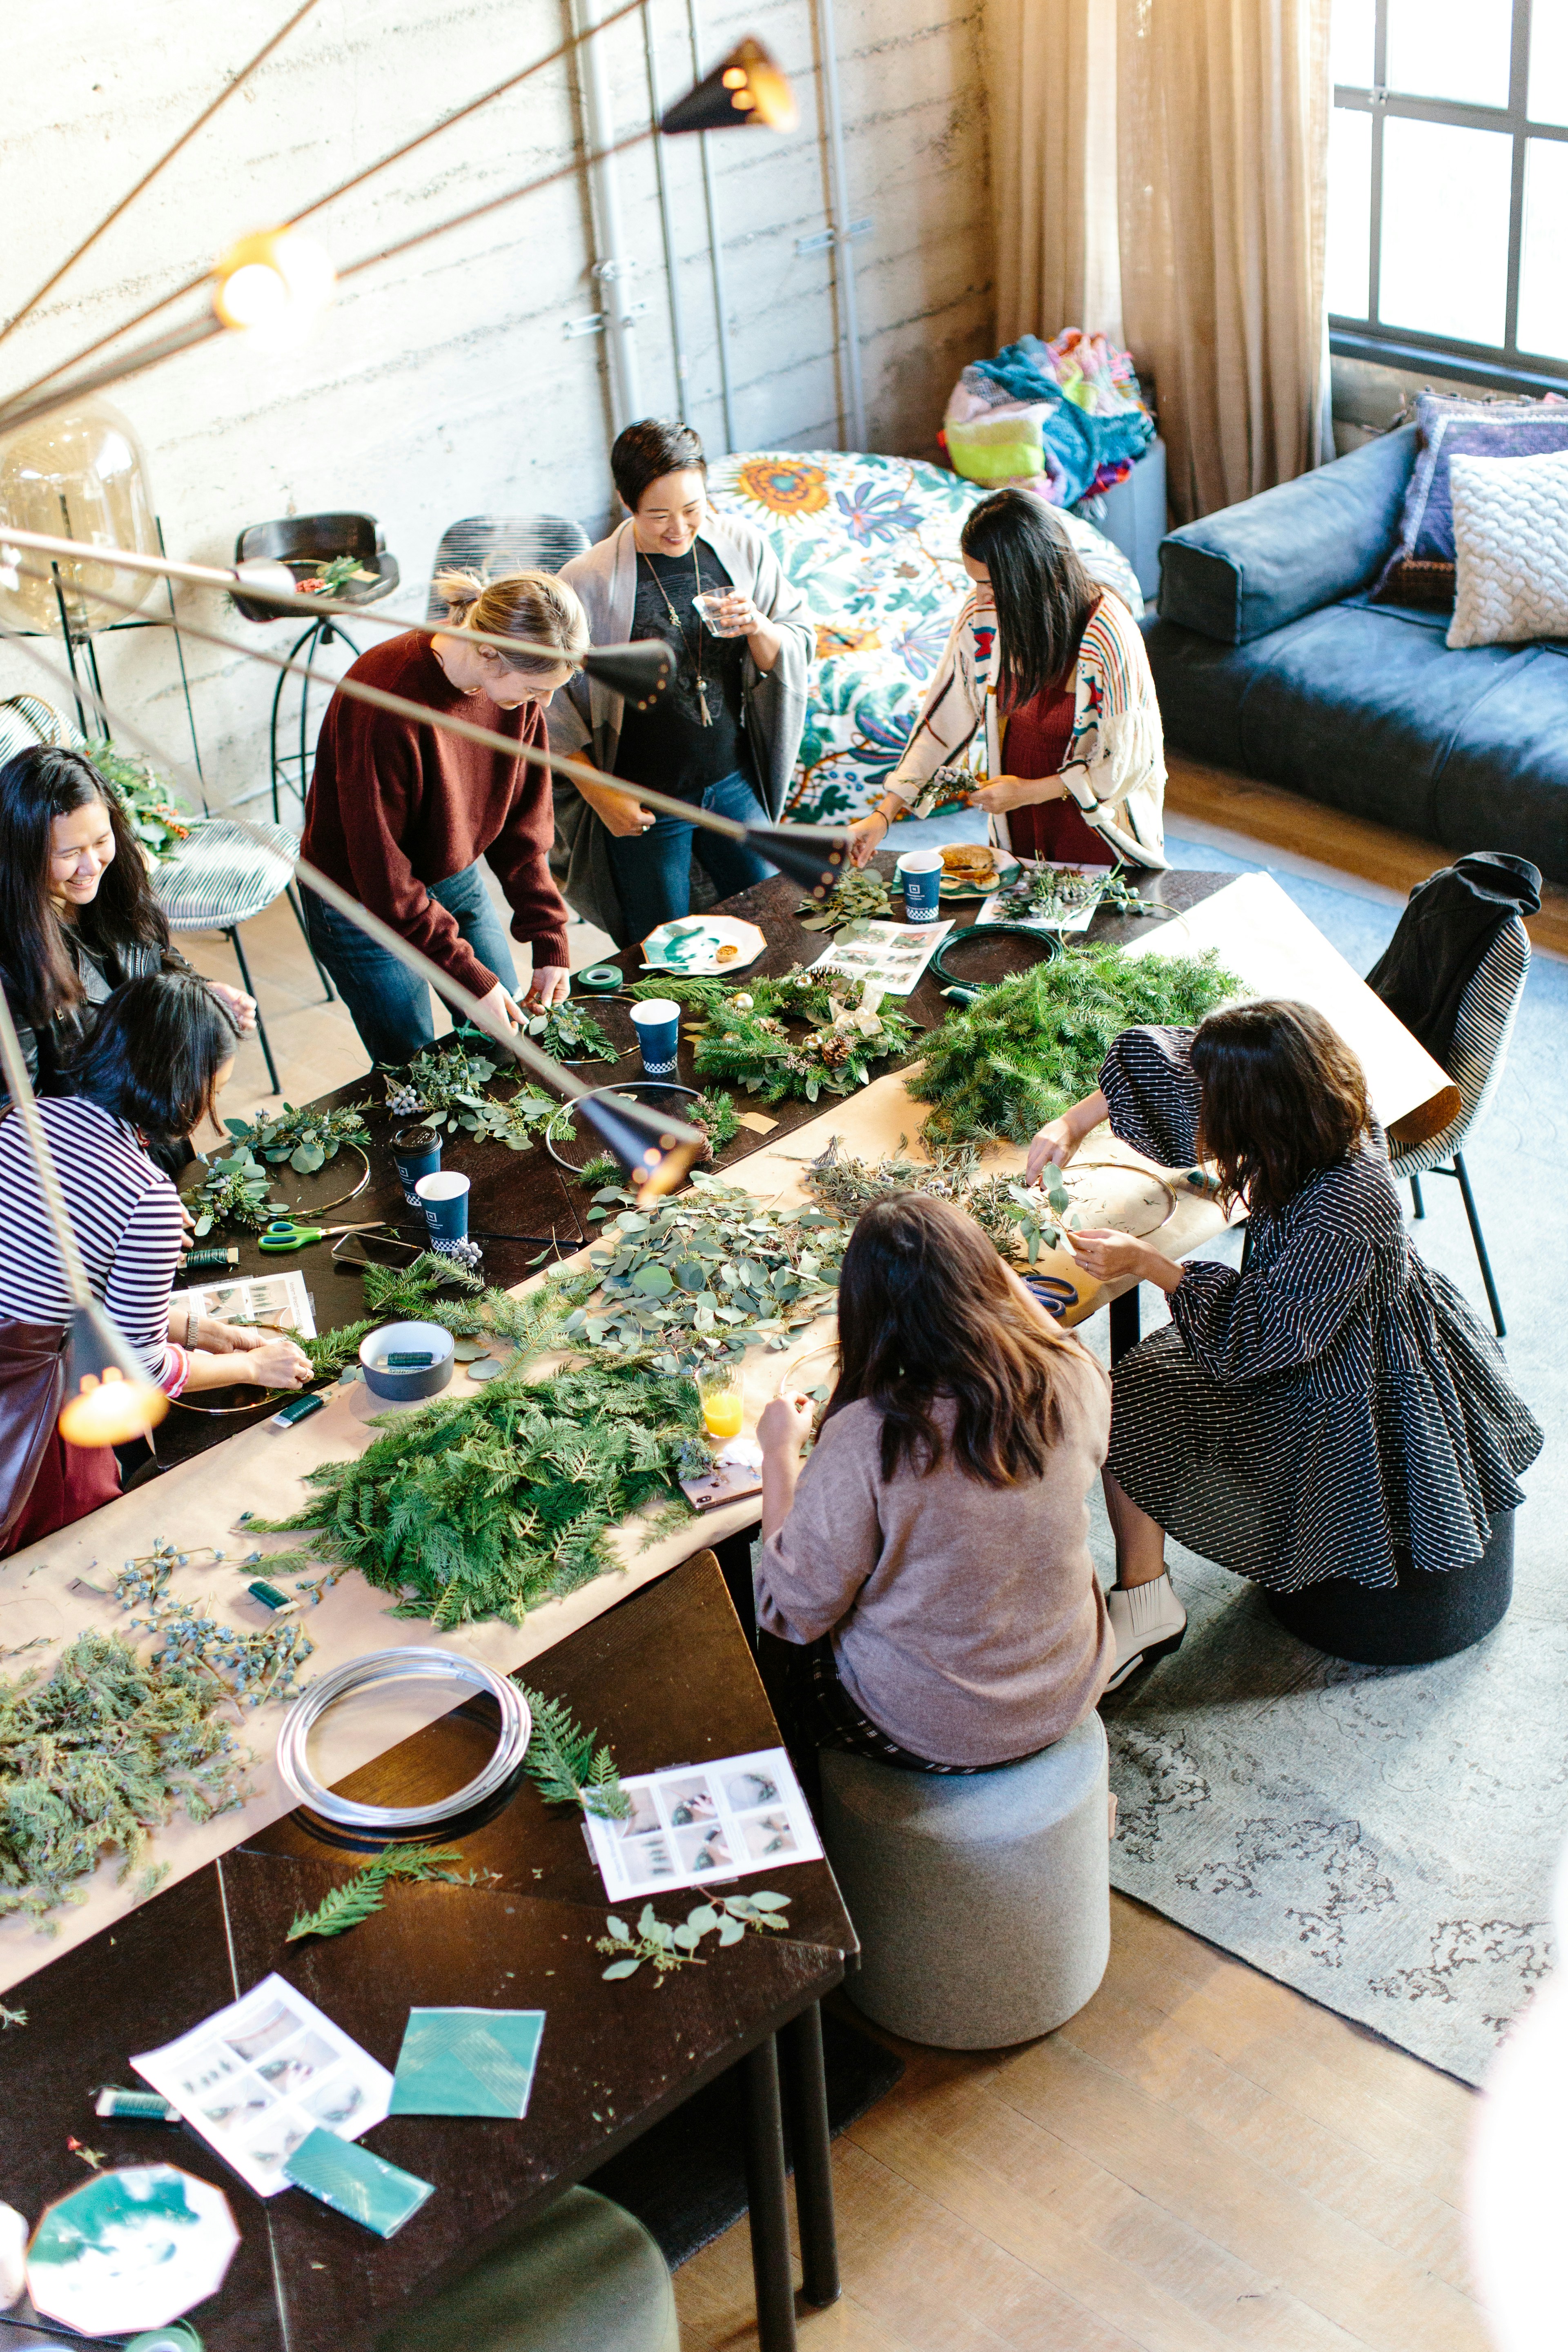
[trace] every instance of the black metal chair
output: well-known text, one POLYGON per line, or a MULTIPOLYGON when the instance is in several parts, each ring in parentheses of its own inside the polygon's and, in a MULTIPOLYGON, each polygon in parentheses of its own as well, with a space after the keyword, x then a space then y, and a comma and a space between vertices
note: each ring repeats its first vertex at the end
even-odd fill
MULTIPOLYGON (((336 600, 366 606, 390 594, 400 583, 398 561, 385 551, 384 536, 374 517, 347 511, 283 518, 246 527, 236 541, 236 562, 280 561, 299 582, 310 578, 326 564, 352 556, 368 578, 348 580, 335 593, 336 600)), ((308 724, 310 682, 300 678, 297 753, 280 754, 279 747, 282 698, 290 673, 280 672, 271 708, 269 739, 272 813, 275 823, 280 820, 279 787, 295 789, 302 807, 308 781, 310 746, 308 724)), ((362 649, 334 615, 324 614, 310 623, 289 649, 289 658, 311 660, 317 648, 341 637, 356 657, 362 649)), ((285 617, 270 605, 237 593, 232 599, 236 610, 245 618, 262 625, 285 617)))
MULTIPOLYGON (((475 516, 453 523, 442 535, 432 569, 435 574, 446 570, 473 571, 489 579, 521 570, 559 571, 573 557, 586 551, 591 543, 586 533, 577 522, 560 517, 508 518, 475 516)), ((446 606, 432 586, 426 614, 426 625, 437 625, 446 615, 446 606)))

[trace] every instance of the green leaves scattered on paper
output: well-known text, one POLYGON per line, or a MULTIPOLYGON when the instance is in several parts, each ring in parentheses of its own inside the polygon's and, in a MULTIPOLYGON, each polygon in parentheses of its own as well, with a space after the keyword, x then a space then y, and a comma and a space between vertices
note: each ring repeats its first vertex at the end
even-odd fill
POLYGON ((809 898, 801 900, 795 911, 803 928, 815 932, 833 930, 848 922, 868 919, 886 919, 891 915, 891 899, 885 881, 874 866, 862 869, 849 869, 823 901, 809 898))
POLYGON ((47 1682, 30 1673, 0 1685, 0 1915, 21 1912, 39 1917, 76 1898, 74 1883, 92 1874, 106 1853, 121 1853, 122 1882, 143 1854, 152 1831, 165 1824, 178 1806, 196 1823, 243 1801, 242 1774, 248 1759, 216 1712, 229 1696, 224 1684, 191 1662, 148 1662, 116 1637, 95 1631, 81 1634, 68 1647, 47 1682))
POLYGON ((519 1298, 487 1292, 482 1305, 516 1349, 506 1372, 472 1397, 441 1399, 395 1418, 359 1458, 324 1464, 306 1475, 312 1496, 290 1520, 250 1522, 257 1530, 313 1529, 313 1556, 358 1569, 368 1581, 398 1596, 393 1613, 446 1627, 493 1615, 521 1623, 531 1605, 577 1588, 616 1564, 608 1532, 650 1502, 665 1507, 649 1523, 650 1540, 665 1524, 691 1516, 678 1478, 709 1458, 700 1443, 700 1412, 691 1381, 661 1375, 647 1357, 562 1370, 531 1383, 526 1376, 537 1359, 563 1346, 563 1328, 588 1288, 581 1278, 547 1283, 519 1298))
POLYGON ((224 1123, 237 1149, 270 1166, 285 1162, 298 1174, 313 1173, 332 1159, 344 1143, 363 1147, 370 1141, 363 1116, 372 1106, 364 1103, 330 1108, 308 1105, 299 1109, 285 1103, 277 1112, 264 1113, 250 1122, 228 1118, 224 1123))
POLYGON ((547 1802, 580 1803, 584 1812, 605 1819, 626 1819, 631 1810, 607 1745, 595 1746, 596 1733, 582 1728, 563 1703, 530 1690, 523 1691, 531 1715, 531 1733, 523 1768, 547 1802))
POLYGON ((423 1882, 463 1883, 449 1866, 463 1859, 456 1850, 416 1845, 391 1846, 328 1895, 312 1912, 297 1914, 285 1937, 288 1942, 311 1937, 327 1939, 359 1925, 383 1907, 387 1885, 397 1879, 423 1882))
POLYGON ((696 1949, 706 1936, 717 1932, 720 1948, 741 1942, 748 1927, 758 1933, 786 1931, 789 1897, 769 1889, 748 1895, 713 1897, 692 1909, 681 1924, 672 1926, 658 1919, 650 1902, 644 1905, 634 1930, 615 1913, 606 1916, 606 1935, 595 1941, 595 1949, 613 1957, 602 1974, 605 1980, 621 1980, 633 1976, 645 1962, 651 1963, 660 1982, 670 1970, 687 1965, 705 1965, 696 1949))
POLYGON ((630 1193, 614 1185, 596 1192, 588 1220, 604 1223, 603 1245, 589 1255, 600 1287, 567 1318, 563 1333, 574 1345, 612 1354, 647 1351, 656 1370, 671 1374, 706 1361, 738 1360, 755 1339, 776 1350, 788 1347, 792 1335, 834 1307, 838 1270, 847 1236, 835 1220, 816 1210, 771 1211, 745 1191, 700 1171, 684 1192, 655 1211, 640 1211, 630 1193))
POLYGON ((1129 1027, 1146 1024, 1190 1025, 1242 992, 1242 983, 1219 965, 1216 956, 1124 958, 1113 948, 1070 950, 986 991, 973 1005, 929 1034, 924 1059, 907 1079, 910 1097, 931 1107, 922 1134, 939 1145, 1003 1139, 1020 1144, 1097 1087, 1100 1066, 1114 1039, 1129 1027))

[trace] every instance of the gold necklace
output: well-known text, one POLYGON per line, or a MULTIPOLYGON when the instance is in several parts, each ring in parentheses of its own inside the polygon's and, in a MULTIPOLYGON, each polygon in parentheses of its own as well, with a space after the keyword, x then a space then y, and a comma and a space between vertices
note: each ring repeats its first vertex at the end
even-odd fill
MULTIPOLYGON (((696 688, 701 723, 705 728, 712 724, 703 672, 703 626, 700 614, 698 619, 698 635, 693 661, 696 688)), ((676 629, 683 648, 689 653, 692 649, 687 638, 684 626, 651 560, 643 550, 639 553, 649 563, 649 573, 664 602, 670 620, 676 629)), ((691 550, 697 592, 703 592, 696 541, 691 550)))

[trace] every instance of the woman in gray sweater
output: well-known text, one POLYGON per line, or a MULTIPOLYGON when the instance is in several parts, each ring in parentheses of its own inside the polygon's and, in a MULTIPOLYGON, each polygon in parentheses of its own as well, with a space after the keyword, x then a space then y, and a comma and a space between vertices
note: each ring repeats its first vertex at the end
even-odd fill
POLYGON ((876 1204, 860 1218, 845 1255, 839 1290, 839 1375, 816 1448, 802 1468, 807 1410, 782 1397, 767 1404, 757 1425, 763 1454, 763 1543, 755 1582, 759 1629, 802 1653, 791 1672, 777 1647, 768 1653, 796 1748, 833 1744, 916 1771, 973 1772, 1032 1754, 1067 1735, 1095 1705, 1113 1665, 1114 1647, 1089 1549, 1087 1494, 1106 1456, 1110 1386, 1100 1364, 1043 1314, 976 1225, 951 1204, 910 1193, 876 1204))

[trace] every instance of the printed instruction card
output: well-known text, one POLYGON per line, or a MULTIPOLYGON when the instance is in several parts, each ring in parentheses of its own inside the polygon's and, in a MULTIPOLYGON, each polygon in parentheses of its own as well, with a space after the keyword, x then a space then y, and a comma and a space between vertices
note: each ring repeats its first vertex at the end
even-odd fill
POLYGON ((835 971, 890 995, 905 996, 916 986, 931 959, 954 927, 951 919, 922 924, 887 922, 865 919, 845 925, 809 969, 816 971, 835 971))
POLYGON ((977 926, 1006 921, 1062 934, 1086 932, 1097 910, 1103 887, 1115 869, 1110 866, 1078 866, 1060 860, 1021 861, 1020 881, 1029 883, 1037 876, 1058 875, 1063 877, 1051 902, 1031 907, 1025 898, 1007 891, 994 893, 984 900, 975 919, 977 926))
POLYGON ((810 1812, 785 1749, 779 1748, 622 1780, 631 1809, 628 1817, 616 1822, 588 1815, 586 1825, 606 1894, 615 1901, 751 1875, 821 1857, 822 1850, 810 1812))
POLYGON ((272 2197, 289 2185, 283 2166, 313 2132, 321 2128, 352 2141, 388 2115, 394 2077, 281 1976, 272 1973, 241 1999, 174 2041, 129 2062, 230 2165, 258 2196, 272 2197))
POLYGON ((182 1302, 187 1299, 197 1315, 217 1320, 299 1332, 303 1337, 316 1337, 311 1299, 302 1273, 296 1268, 264 1276, 235 1277, 194 1283, 177 1297, 182 1302))

